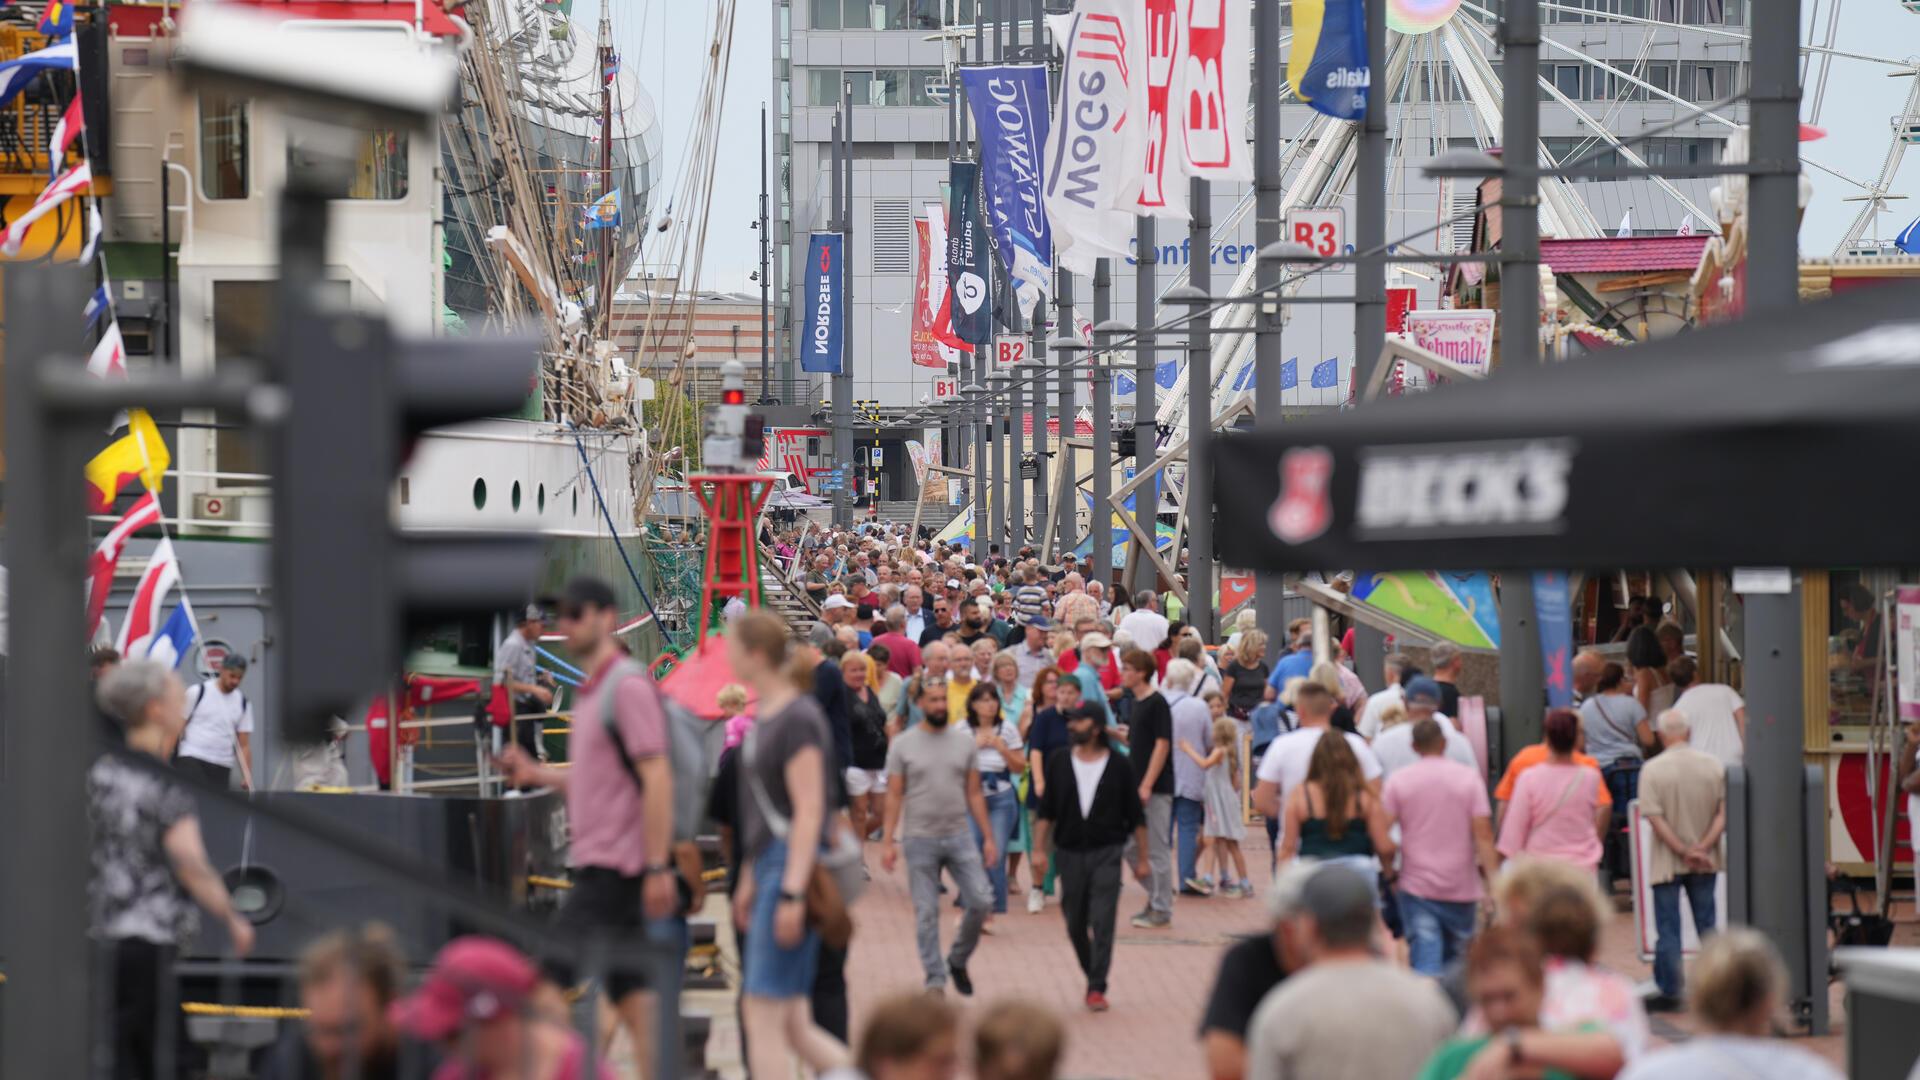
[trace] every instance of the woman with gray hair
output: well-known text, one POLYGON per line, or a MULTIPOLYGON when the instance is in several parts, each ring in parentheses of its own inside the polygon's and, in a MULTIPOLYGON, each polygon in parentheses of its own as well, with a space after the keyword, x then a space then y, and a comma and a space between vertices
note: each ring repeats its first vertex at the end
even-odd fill
POLYGON ((1753 1080, 1840 1080, 1841 1073, 1828 1062, 1805 1050, 1771 1036, 1776 1015, 1782 1012, 1787 981, 1785 968, 1778 951, 1763 935, 1749 928, 1730 928, 1705 940, 1695 961, 1690 996, 1691 1010, 1704 1028, 1685 1043, 1646 1054, 1620 1074, 1620 1080, 1678 1080, 1735 1075, 1753 1080))
MULTIPOLYGON (((114 1077, 147 1077, 175 1072, 159 1066, 157 1045, 187 1046, 178 1015, 163 1013, 162 980, 171 980, 175 955, 198 928, 191 900, 225 924, 237 955, 245 956, 253 947, 253 925, 233 909, 225 884, 208 861, 191 795, 164 777, 109 752, 95 761, 87 776, 89 815, 93 833, 90 936, 111 952, 107 961, 114 973, 114 1077), (163 1022, 173 1030, 170 1040, 161 1040, 163 1022)), ((144 660, 123 663, 101 678, 97 692, 100 707, 123 727, 127 749, 150 756, 157 770, 186 721, 181 682, 162 664, 144 660)))

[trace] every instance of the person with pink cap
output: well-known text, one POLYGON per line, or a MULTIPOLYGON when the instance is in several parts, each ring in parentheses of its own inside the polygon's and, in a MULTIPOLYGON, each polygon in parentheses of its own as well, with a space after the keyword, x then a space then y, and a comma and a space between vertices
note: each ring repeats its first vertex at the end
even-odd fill
POLYGON ((412 1037, 438 1046, 445 1057, 432 1080, 612 1080, 616 1075, 603 1064, 589 1072, 585 1042, 576 1032, 537 1012, 531 999, 541 977, 531 961, 513 947, 490 937, 470 936, 455 939, 442 948, 418 989, 392 1005, 393 1023, 412 1037))

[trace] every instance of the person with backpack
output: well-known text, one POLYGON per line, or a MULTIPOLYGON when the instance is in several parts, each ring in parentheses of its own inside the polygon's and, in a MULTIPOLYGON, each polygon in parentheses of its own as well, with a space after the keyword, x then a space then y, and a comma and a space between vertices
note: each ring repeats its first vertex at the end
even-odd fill
POLYGON ((244 656, 230 652, 222 659, 219 675, 200 684, 187 694, 188 718, 174 753, 175 769, 222 789, 229 787, 232 773, 237 763, 244 788, 254 790, 250 761, 250 738, 255 718, 241 687, 249 664, 244 656))
MULTIPOLYGON (((570 888, 554 921, 584 937, 599 936, 618 941, 639 936, 677 949, 681 955, 662 969, 681 970, 687 941, 683 909, 693 883, 682 878, 673 859, 678 754, 669 730, 668 705, 643 668, 625 653, 614 636, 619 611, 613 589, 601 580, 582 576, 566 584, 557 623, 573 662, 588 674, 575 696, 567 769, 543 766, 517 744, 507 746, 497 761, 508 783, 554 789, 565 795, 569 828, 570 888)), ((679 985, 650 986, 641 971, 615 967, 606 973, 605 990, 632 1037, 637 1061, 654 1061, 653 1022, 657 995, 677 997, 679 985)), ((551 966, 547 974, 563 987, 574 981, 571 964, 551 966)))

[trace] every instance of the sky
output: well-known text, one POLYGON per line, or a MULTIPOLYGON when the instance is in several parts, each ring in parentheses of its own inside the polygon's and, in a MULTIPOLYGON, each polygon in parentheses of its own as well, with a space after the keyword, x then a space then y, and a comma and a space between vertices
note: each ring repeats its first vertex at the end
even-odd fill
MULTIPOLYGON (((740 3, 737 11, 720 144, 722 156, 714 189, 702 285, 712 288, 757 292, 747 275, 758 267, 758 237, 750 225, 757 216, 760 109, 771 91, 772 24, 769 3, 740 3)), ((677 187, 686 167, 685 151, 715 0, 609 0, 615 4, 615 32, 624 65, 638 73, 659 107, 663 136, 663 170, 657 206, 677 187)), ((1888 78, 1885 65, 1837 57, 1831 64, 1823 107, 1815 114, 1810 76, 1801 117, 1828 129, 1828 138, 1802 146, 1806 157, 1863 183, 1878 176, 1893 137, 1888 121, 1903 107, 1911 83, 1905 78, 1888 78)), ((1920 37, 1920 17, 1887 0, 1855 0, 1844 7, 1835 48, 1870 55, 1906 56, 1920 37)), ((1827 173, 1808 168, 1814 192, 1801 233, 1802 253, 1812 258, 1830 255, 1861 206, 1842 200, 1861 189, 1827 173)), ((1920 214, 1920 197, 1897 201, 1865 235, 1888 240, 1920 214)), ((1895 178, 1894 193, 1920 196, 1920 146, 1895 178)), ((588 33, 596 23, 599 0, 577 0, 575 22, 588 33)), ((1814 3, 1803 0, 1803 9, 1810 19, 1814 3)))

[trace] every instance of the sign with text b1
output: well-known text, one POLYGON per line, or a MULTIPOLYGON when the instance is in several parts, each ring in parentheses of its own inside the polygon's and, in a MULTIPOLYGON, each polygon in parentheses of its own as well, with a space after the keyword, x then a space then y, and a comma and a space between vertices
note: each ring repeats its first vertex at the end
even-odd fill
POLYGON ((942 401, 957 397, 959 392, 959 381, 957 377, 949 376, 941 376, 932 378, 932 398, 936 401, 942 401))
POLYGON ((1327 259, 1342 254, 1346 246, 1346 233, 1344 209, 1339 207, 1325 208, 1297 208, 1287 213, 1285 237, 1311 249, 1317 255, 1327 259))
POLYGON ((1025 362, 1028 343, 1026 338, 1017 336, 1004 335, 995 337, 995 361, 998 366, 1009 366, 1025 362))

